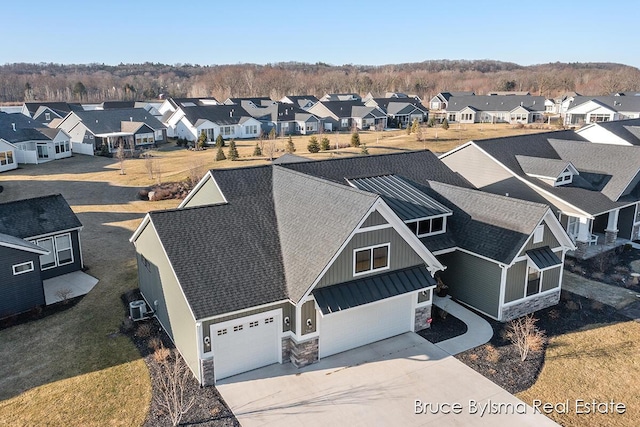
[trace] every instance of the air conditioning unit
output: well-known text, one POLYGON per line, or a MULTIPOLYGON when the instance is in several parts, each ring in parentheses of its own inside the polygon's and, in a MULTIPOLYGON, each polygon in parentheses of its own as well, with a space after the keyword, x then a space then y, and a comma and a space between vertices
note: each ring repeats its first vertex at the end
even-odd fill
POLYGON ((130 316, 132 320, 137 321, 146 319, 149 317, 145 301, 143 300, 136 300, 129 303, 130 316))

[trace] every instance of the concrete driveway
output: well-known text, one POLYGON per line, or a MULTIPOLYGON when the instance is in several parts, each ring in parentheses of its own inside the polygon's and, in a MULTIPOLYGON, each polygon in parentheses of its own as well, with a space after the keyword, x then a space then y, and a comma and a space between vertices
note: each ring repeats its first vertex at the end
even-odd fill
POLYGON ((289 364, 273 365, 223 380, 217 384, 217 388, 243 427, 260 426, 379 426, 420 426, 427 425, 450 426, 546 426, 557 425, 543 415, 533 413, 533 409, 456 359, 414 333, 408 333, 330 357, 299 370, 289 364), (422 401, 421 410, 428 401, 432 406, 424 413, 416 415, 416 400, 422 401), (498 414, 482 413, 482 406, 490 402, 498 414), (460 414, 444 414, 454 404, 460 404, 460 414), (473 402, 477 402, 475 414, 473 402))

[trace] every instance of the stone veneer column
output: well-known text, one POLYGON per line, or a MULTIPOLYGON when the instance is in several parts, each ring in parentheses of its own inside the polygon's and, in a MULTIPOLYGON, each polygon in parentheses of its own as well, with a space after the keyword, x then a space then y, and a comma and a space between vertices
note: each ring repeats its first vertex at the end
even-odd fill
POLYGON ((415 312, 414 333, 425 329, 430 328, 430 323, 428 321, 431 317, 432 304, 428 304, 428 305, 416 308, 415 312))
POLYGON ((298 368, 306 366, 317 361, 319 357, 319 349, 318 345, 319 341, 317 337, 306 341, 300 342, 291 341, 291 346, 290 359, 292 364, 298 368))
POLYGON ((605 244, 608 245, 613 245, 615 242, 617 238, 618 232, 620 230, 614 230, 606 229, 605 232, 605 244))
POLYGON ((583 259, 587 248, 589 243, 581 241, 575 241, 576 249, 574 253, 575 258, 582 259, 583 259))
POLYGON ((201 362, 202 382, 202 386, 210 386, 215 384, 214 369, 214 358, 207 359, 201 359, 200 364, 201 362))
POLYGON ((292 341, 290 337, 286 337, 282 338, 282 364, 291 362, 291 350, 293 342, 292 341))
POLYGON ((538 298, 529 299, 521 303, 512 305, 508 307, 503 308, 502 315, 502 322, 506 322, 557 304, 560 299, 560 288, 557 291, 538 298))

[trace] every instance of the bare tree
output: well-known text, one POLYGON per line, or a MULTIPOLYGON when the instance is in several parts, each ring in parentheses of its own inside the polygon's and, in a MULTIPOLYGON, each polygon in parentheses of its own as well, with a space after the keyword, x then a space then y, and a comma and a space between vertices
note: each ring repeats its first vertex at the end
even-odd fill
POLYGON ((206 172, 206 168, 204 163, 201 159, 197 159, 193 162, 192 166, 189 170, 188 180, 189 180, 192 188, 195 187, 205 174, 206 172))
POLYGON ((273 127, 269 134, 268 140, 265 143, 265 148, 263 152, 269 159, 271 161, 273 160, 276 150, 276 138, 277 136, 274 128, 273 127))
POLYGON ((186 364, 178 352, 174 350, 168 357, 159 363, 159 382, 158 393, 155 399, 158 405, 166 411, 173 426, 177 426, 180 422, 182 418, 191 408, 195 402, 195 396, 189 398, 185 395, 191 373, 186 364))
POLYGON ((505 331, 504 336, 516 346, 520 355, 521 361, 525 361, 530 351, 538 351, 543 348, 545 337, 545 333, 536 326, 537 319, 532 316, 534 315, 527 315, 511 321, 508 325, 505 331))

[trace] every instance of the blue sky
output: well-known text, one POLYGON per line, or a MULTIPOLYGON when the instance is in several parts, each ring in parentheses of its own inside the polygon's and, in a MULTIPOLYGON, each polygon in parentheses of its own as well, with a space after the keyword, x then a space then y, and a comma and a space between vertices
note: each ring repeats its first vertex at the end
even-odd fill
POLYGON ((637 19, 640 14, 640 1, 498 1, 428 1, 406 2, 310 0, 236 1, 201 0, 173 1, 156 0, 50 1, 11 1, 3 7, 3 24, 0 28, 0 64, 16 62, 95 63, 113 64, 151 61, 171 64, 188 63, 205 65, 247 63, 261 64, 287 61, 377 65, 433 59, 494 59, 526 65, 553 62, 616 62, 640 67, 640 50, 637 46, 637 19))

